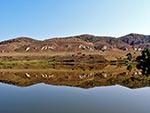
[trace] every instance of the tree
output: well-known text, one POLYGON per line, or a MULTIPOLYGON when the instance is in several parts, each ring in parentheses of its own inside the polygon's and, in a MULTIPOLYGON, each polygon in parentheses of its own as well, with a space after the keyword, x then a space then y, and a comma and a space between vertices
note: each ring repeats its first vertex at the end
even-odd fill
POLYGON ((142 69, 142 73, 145 75, 149 75, 150 73, 150 48, 147 49, 143 51, 142 50, 142 55, 141 55, 136 58, 137 64, 138 62, 137 67, 138 69, 142 69))
POLYGON ((127 68, 127 70, 132 71, 132 65, 128 65, 127 68))
POLYGON ((127 56, 127 60, 132 61, 132 57, 133 58, 131 53, 129 53, 125 56, 127 56))
POLYGON ((150 49, 149 48, 147 49, 143 51, 142 50, 142 55, 137 57, 136 60, 138 62, 149 64, 150 62, 150 49))

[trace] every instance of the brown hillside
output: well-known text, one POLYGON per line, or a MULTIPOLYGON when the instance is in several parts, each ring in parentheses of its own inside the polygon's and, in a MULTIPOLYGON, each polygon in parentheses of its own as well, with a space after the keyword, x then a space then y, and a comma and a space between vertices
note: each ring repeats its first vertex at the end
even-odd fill
POLYGON ((15 52, 13 51, 22 52, 46 52, 50 51, 61 52, 68 52, 91 51, 113 51, 111 50, 120 51, 141 51, 146 48, 149 48, 150 46, 150 36, 138 34, 134 34, 132 33, 118 38, 112 37, 100 36, 88 35, 88 34, 76 36, 61 38, 57 38, 49 39, 41 41, 32 39, 31 38, 23 37, 18 38, 10 40, 0 42, 0 52, 15 52))
POLYGON ((0 52, 11 52, 15 51, 23 46, 29 45, 33 43, 38 42, 38 41, 31 38, 25 37, 20 37, 18 38, 9 40, 0 42, 0 52))

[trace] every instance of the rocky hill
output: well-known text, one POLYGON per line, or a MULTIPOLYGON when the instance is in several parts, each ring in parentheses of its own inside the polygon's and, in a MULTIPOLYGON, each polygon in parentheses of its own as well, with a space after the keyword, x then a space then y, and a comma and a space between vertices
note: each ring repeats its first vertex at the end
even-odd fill
POLYGON ((66 51, 64 52, 85 51, 115 51, 119 50, 126 51, 142 51, 142 50, 150 47, 150 35, 134 34, 133 33, 120 37, 113 37, 99 36, 89 35, 87 34, 69 37, 59 38, 53 38, 41 41, 26 37, 21 37, 14 39, 0 42, 0 52, 15 52, 13 51, 20 52, 43 52, 56 51, 60 52, 66 51))

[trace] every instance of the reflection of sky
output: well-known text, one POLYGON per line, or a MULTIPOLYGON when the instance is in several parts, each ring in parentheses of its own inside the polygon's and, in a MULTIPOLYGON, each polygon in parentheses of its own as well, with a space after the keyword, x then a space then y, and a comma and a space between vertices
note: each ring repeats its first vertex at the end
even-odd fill
POLYGON ((0 92, 1 90, 0 97, 0 113, 149 113, 150 111, 149 105, 150 97, 149 99, 150 92, 149 88, 135 89, 133 90, 119 86, 103 87, 99 87, 91 89, 85 89, 68 87, 60 86, 62 87, 57 86, 53 86, 40 84, 34 86, 23 88, 2 84, 0 84, 0 92))

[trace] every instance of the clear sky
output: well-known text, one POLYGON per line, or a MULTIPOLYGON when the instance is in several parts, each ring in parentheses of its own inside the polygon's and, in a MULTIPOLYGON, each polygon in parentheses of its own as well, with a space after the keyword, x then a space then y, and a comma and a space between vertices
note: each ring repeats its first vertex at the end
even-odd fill
POLYGON ((89 34, 105 36, 112 36, 116 37, 124 35, 131 33, 138 33, 143 34, 150 35, 150 0, 0 0, 0 40, 6 40, 12 38, 23 36, 31 37, 37 39, 45 39, 55 37, 69 36, 76 35, 85 34, 89 34))

